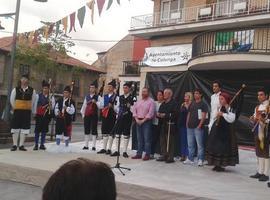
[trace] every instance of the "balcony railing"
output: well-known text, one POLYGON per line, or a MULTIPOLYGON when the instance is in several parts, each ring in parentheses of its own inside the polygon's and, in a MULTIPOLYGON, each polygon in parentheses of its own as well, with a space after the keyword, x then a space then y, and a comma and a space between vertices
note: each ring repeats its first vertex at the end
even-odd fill
POLYGON ((210 4, 193 7, 189 7, 183 8, 179 10, 173 10, 166 12, 159 12, 152 14, 138 16, 132 17, 131 22, 131 29, 139 29, 172 25, 191 23, 198 22, 207 21, 230 18, 234 17, 255 15, 256 14, 269 13, 270 4, 270 0, 230 0, 223 2, 210 4))
POLYGON ((129 76, 128 75, 134 76, 135 74, 135 76, 140 74, 140 68, 143 64, 142 61, 123 61, 123 75, 129 76))
POLYGON ((270 54, 270 27, 253 27, 255 28, 241 29, 232 29, 221 31, 214 31, 203 33, 197 36, 193 40, 192 55, 193 59, 195 57, 214 54, 221 53, 253 53, 270 54))

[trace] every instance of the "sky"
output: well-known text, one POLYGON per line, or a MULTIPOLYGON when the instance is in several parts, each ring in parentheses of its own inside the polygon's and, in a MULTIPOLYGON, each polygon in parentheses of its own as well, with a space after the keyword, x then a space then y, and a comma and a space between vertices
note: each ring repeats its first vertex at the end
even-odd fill
MULTIPOLYGON (((100 17, 98 13, 97 4, 95 6, 94 26, 91 22, 91 14, 89 9, 87 8, 86 15, 83 28, 81 28, 77 19, 75 24, 76 28, 76 32, 69 33, 68 35, 74 39, 86 39, 91 40, 106 41, 110 40, 117 41, 127 35, 130 27, 131 17, 141 15, 152 13, 153 7, 153 2, 150 0, 121 0, 121 5, 117 4, 116 0, 114 2, 109 10, 106 10, 106 3, 100 17)), ((19 33, 33 31, 39 28, 43 25, 40 21, 51 22, 55 22, 70 14, 85 5, 91 0, 50 0, 46 3, 35 2, 34 0, 21 0, 21 5, 19 21, 19 33)), ((115 44, 115 42, 75 42, 76 45, 71 49, 70 55, 88 63, 94 62, 97 58, 96 53, 98 52, 105 51, 115 44)), ((13 19, 0 17, 1 24, 5 28, 4 32, 0 30, 0 37, 11 36, 13 31, 14 21, 13 19)), ((0 0, 0 14, 15 12, 16 4, 16 0, 0 0)))

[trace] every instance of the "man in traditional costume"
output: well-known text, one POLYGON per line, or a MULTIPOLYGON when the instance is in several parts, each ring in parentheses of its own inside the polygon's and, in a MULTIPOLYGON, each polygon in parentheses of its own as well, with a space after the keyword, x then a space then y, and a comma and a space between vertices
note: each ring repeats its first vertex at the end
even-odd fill
POLYGON ((27 151, 24 146, 25 136, 30 133, 31 121, 31 114, 34 109, 36 94, 35 90, 31 87, 29 85, 29 79, 28 75, 23 75, 21 78, 20 82, 20 86, 17 87, 12 90, 10 98, 10 102, 13 110, 14 111, 11 126, 11 130, 13 141, 13 145, 11 149, 11 151, 16 151, 19 143, 19 150, 23 151, 27 151))
POLYGON ((116 118, 116 116, 118 112, 119 98, 117 94, 115 92, 116 85, 116 81, 112 79, 112 81, 108 83, 107 87, 108 91, 108 93, 104 95, 103 96, 100 100, 99 105, 100 109, 102 109, 101 113, 102 121, 102 125, 101 129, 103 138, 103 148, 97 153, 100 154, 104 154, 111 155, 111 150, 114 138, 110 135, 112 131, 115 124, 116 118))
POLYGON ((263 88, 257 91, 259 92, 257 93, 260 104, 256 106, 254 114, 250 119, 254 122, 254 126, 253 130, 255 134, 255 142, 257 161, 258 166, 257 167, 257 173, 249 177, 257 179, 260 181, 268 181, 269 179, 270 160, 269 159, 269 145, 270 141, 269 136, 269 115, 268 117, 269 109, 269 102, 267 99, 267 92, 263 88))
POLYGON ((69 145, 70 138, 72 129, 72 122, 74 118, 75 112, 75 103, 71 98, 71 90, 70 86, 66 86, 63 93, 63 97, 59 99, 56 103, 54 111, 55 112, 56 122, 56 143, 59 147, 62 138, 64 135, 64 139, 65 145, 67 148, 69 145))
POLYGON ((37 95, 36 97, 35 114, 36 125, 35 126, 35 145, 33 150, 35 150, 35 151, 39 149, 44 150, 46 150, 45 144, 46 134, 48 133, 50 121, 53 115, 53 109, 55 105, 55 100, 53 96, 50 96, 50 85, 48 82, 44 81, 42 83, 42 92, 37 95), (39 139, 41 133, 41 137, 40 146, 39 145, 39 139))
POLYGON ((92 150, 95 151, 96 149, 97 130, 98 122, 98 108, 97 103, 99 98, 97 94, 96 95, 97 84, 97 80, 90 85, 89 92, 85 97, 81 110, 82 117, 84 121, 85 144, 85 146, 83 148, 83 150, 89 150, 89 148, 90 132, 92 135, 92 142, 93 142, 92 146, 92 150))
POLYGON ((123 134, 123 145, 124 143, 123 157, 128 158, 127 150, 130 137, 130 131, 132 123, 132 116, 131 107, 133 106, 134 102, 134 98, 130 92, 132 84, 132 82, 126 82, 123 86, 123 88, 124 94, 119 97, 119 110, 116 123, 113 130, 111 134, 111 137, 115 137, 116 141, 116 151, 110 156, 120 156, 120 151, 119 153, 118 148, 119 142, 121 141, 121 137, 123 134))

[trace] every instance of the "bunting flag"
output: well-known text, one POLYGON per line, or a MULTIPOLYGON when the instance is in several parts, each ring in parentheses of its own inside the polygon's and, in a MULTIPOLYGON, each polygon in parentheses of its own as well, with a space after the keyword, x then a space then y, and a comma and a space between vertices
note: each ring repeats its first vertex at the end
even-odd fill
POLYGON ((107 7, 107 10, 110 8, 113 2, 113 0, 109 0, 107 7))
POLYGON ((120 6, 120 0, 117 0, 117 2, 120 6))
POLYGON ((78 10, 77 15, 78 20, 81 27, 82 29, 85 17, 86 9, 84 5, 83 7, 82 7, 78 10))
POLYGON ((73 30, 76 32, 75 26, 76 12, 72 12, 74 13, 70 14, 70 28, 69 33, 73 30))
POLYGON ((95 2, 96 1, 92 0, 86 4, 89 8, 91 11, 91 19, 93 25, 94 23, 94 10, 95 2))
POLYGON ((105 2, 105 0, 97 0, 97 4, 99 13, 99 17, 101 15, 105 2))
POLYGON ((55 33, 55 37, 57 37, 59 33, 60 28, 61 20, 60 20, 56 22, 56 28, 55 33))
POLYGON ((62 20, 62 22, 64 29, 66 35, 67 32, 68 22, 68 18, 66 17, 65 16, 62 20))

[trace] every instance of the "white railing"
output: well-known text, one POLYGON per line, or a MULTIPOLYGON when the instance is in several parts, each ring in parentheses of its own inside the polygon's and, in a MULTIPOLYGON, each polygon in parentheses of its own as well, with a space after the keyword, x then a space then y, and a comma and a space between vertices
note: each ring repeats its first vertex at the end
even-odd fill
POLYGON ((179 10, 171 10, 167 12, 159 12, 152 14, 138 16, 132 17, 131 22, 131 29, 138 29, 152 27, 157 27, 167 25, 180 24, 191 23, 201 21, 207 21, 226 18, 234 17, 245 16, 264 13, 270 13, 270 0, 229 0, 224 2, 210 4, 193 7, 189 7, 183 8, 179 10))

